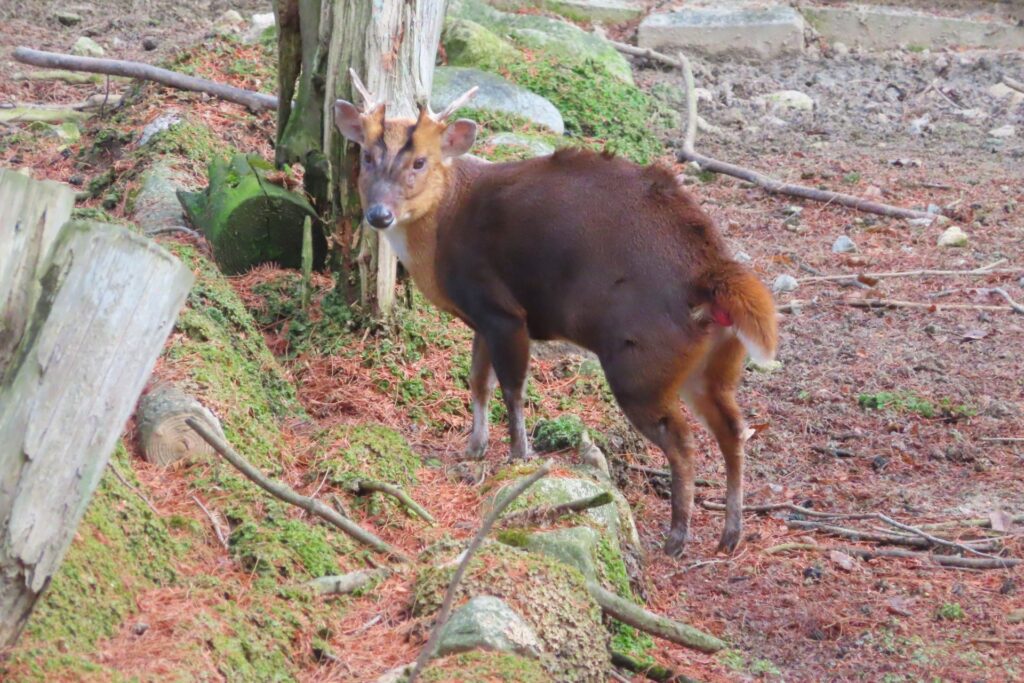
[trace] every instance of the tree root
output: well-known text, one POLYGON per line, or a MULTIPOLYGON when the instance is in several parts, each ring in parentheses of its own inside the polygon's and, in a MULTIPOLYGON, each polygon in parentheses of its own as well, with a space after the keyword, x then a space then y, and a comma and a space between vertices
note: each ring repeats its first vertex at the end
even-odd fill
POLYGON ((301 508, 323 519, 358 541, 392 557, 397 561, 406 562, 410 561, 409 556, 317 500, 301 495, 286 485, 269 479, 231 448, 231 446, 211 431, 208 426, 191 417, 186 420, 187 424, 209 443, 219 454, 250 480, 279 499, 301 508))
POLYGON ((377 492, 389 495, 395 498, 408 510, 432 525, 436 524, 435 518, 424 508, 415 501, 401 488, 395 485, 371 480, 360 480, 354 482, 351 488, 356 495, 364 495, 377 492))
POLYGON ((501 519, 501 526, 505 527, 528 526, 540 526, 551 523, 566 515, 580 512, 612 503, 614 499, 611 493, 605 491, 591 497, 578 499, 570 502, 556 505, 545 505, 513 513, 501 519))
POLYGON ((613 665, 622 669, 641 675, 650 680, 660 683, 700 683, 696 680, 682 674, 678 674, 672 670, 658 664, 646 665, 630 656, 613 650, 611 654, 611 660, 613 665))

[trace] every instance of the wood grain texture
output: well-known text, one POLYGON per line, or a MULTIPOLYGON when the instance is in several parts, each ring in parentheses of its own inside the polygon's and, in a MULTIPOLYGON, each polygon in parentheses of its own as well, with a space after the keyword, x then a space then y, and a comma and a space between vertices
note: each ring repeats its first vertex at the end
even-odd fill
MULTIPOLYGON (((61 228, 51 252, 34 274, 40 294, 28 315, 28 323, 0 383, 0 642, 0 647, 14 643, 38 598, 56 572, 126 422, 165 342, 193 280, 192 273, 170 254, 150 240, 117 226, 75 221, 61 228)), ((6 270, 8 261, 24 258, 7 249, 0 252, 0 270, 6 270)))

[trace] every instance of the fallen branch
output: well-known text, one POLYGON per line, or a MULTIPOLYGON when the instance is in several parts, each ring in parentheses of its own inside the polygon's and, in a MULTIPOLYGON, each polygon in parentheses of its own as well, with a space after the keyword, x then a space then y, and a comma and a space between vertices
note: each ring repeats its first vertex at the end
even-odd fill
POLYGON ((512 513, 501 520, 502 527, 530 526, 538 526, 551 523, 566 515, 580 512, 612 503, 614 499, 611 493, 605 491, 590 497, 574 500, 567 503, 552 505, 544 505, 512 513))
POLYGON ((229 101, 241 104, 256 112, 277 109, 277 96, 259 93, 164 69, 139 62, 74 56, 19 47, 13 52, 13 58, 19 62, 36 66, 119 76, 152 81, 181 90, 201 92, 229 101))
MULTIPOLYGON (((667 470, 654 468, 642 465, 638 465, 629 463, 623 463, 623 466, 631 470, 658 477, 671 478, 671 472, 667 470)), ((696 478, 694 482, 696 486, 707 487, 719 487, 723 486, 722 482, 700 478, 696 478)))
POLYGON ((41 106, 23 105, 14 107, 0 108, 0 123, 17 123, 21 122, 28 123, 34 122, 49 123, 59 123, 67 121, 83 121, 90 118, 91 114, 70 106, 41 106))
POLYGON ((649 48, 643 48, 620 42, 609 40, 607 41, 618 51, 631 56, 647 58, 673 68, 681 68, 682 64, 679 60, 670 56, 653 50, 649 48))
POLYGON ((984 437, 979 440, 984 442, 1005 443, 1024 443, 1024 437, 984 437))
MULTIPOLYGON (((750 512, 761 514, 783 510, 789 511, 805 516, 832 519, 870 519, 876 517, 876 513, 835 513, 819 511, 807 508, 789 502, 757 505, 747 505, 743 506, 743 512, 750 512)), ((723 504, 709 501, 701 501, 701 506, 712 511, 725 511, 727 507, 723 504)))
POLYGON ((514 500, 543 477, 550 473, 551 463, 546 461, 536 471, 513 487, 501 501, 496 503, 484 520, 480 528, 463 554, 462 558, 450 581, 429 638, 420 653, 407 679, 407 683, 414 683, 419 673, 436 648, 444 626, 448 619, 459 584, 473 556, 499 517, 514 500))
POLYGON ((788 543, 766 549, 764 554, 776 554, 792 550, 804 550, 822 553, 834 551, 838 551, 867 560, 879 558, 910 559, 925 562, 933 562, 944 567, 971 569, 1000 569, 1011 568, 1021 565, 1024 560, 1012 558, 997 558, 993 559, 979 558, 970 558, 948 555, 938 555, 895 549, 876 549, 870 550, 858 548, 839 546, 821 546, 803 543, 788 543))
POLYGON ((1022 268, 1007 268, 995 270, 996 266, 1004 263, 1007 259, 1001 259, 988 265, 969 270, 941 270, 923 269, 907 271, 897 271, 872 273, 837 275, 823 275, 798 279, 801 284, 836 281, 841 281, 860 277, 874 279, 921 276, 983 276, 993 274, 1014 274, 1024 271, 1022 268))
POLYGON ((821 531, 834 536, 860 542, 878 543, 885 545, 899 545, 908 547, 925 549, 939 546, 954 547, 963 551, 974 553, 990 559, 999 559, 981 552, 979 548, 989 549, 994 547, 993 542, 984 540, 976 547, 936 538, 922 533, 922 536, 891 533, 865 531, 818 522, 799 520, 790 520, 785 523, 789 529, 814 530, 821 531))
POLYGON ((349 594, 365 586, 375 579, 385 578, 391 574, 392 570, 385 568, 375 568, 354 571, 344 575, 319 577, 303 584, 319 595, 342 595, 349 594))
POLYGON ((225 550, 229 549, 229 546, 227 538, 224 534, 219 523, 213 514, 201 501, 197 496, 193 495, 190 497, 205 514, 211 523, 217 539, 225 550))
POLYGON ((1024 83, 1008 76, 1004 76, 1002 80, 1003 84, 1010 88, 1024 94, 1024 83))
POLYGON ((645 632, 671 642, 704 652, 716 652, 727 647, 726 643, 718 638, 686 624, 680 623, 649 611, 605 589, 594 581, 588 581, 586 586, 589 593, 607 615, 645 632))
POLYGON ((404 553, 317 500, 301 495, 286 485, 269 479, 232 449, 230 445, 211 431, 208 426, 190 416, 185 422, 214 448, 223 457, 250 480, 279 499, 301 508, 323 519, 358 541, 392 557, 399 561, 406 562, 411 559, 404 553))
POLYGON ((938 311, 943 309, 956 310, 1007 311, 1024 313, 1024 307, 1019 310, 1010 306, 1001 306, 974 304, 954 304, 918 302, 886 299, 863 299, 859 300, 843 300, 835 302, 852 307, 869 309, 882 308, 920 308, 938 311))
POLYGON ((1002 297, 1008 304, 1013 311, 1024 316, 1024 305, 1022 305, 1013 300, 1009 294, 1003 288, 991 288, 989 291, 1002 297))
POLYGON ((874 202, 850 195, 783 182, 753 170, 706 156, 695 151, 695 141, 697 126, 697 109, 694 78, 689 60, 681 52, 677 57, 683 73, 685 85, 686 111, 687 116, 682 150, 676 153, 679 160, 696 162, 703 169, 736 177, 755 184, 771 194, 784 194, 826 203, 842 205, 862 211, 890 217, 903 218, 935 218, 934 214, 874 202))
POLYGON ((358 495, 364 495, 375 492, 387 494, 395 498, 411 512, 432 525, 436 525, 436 520, 429 512, 416 502, 400 487, 390 484, 369 480, 357 480, 352 486, 352 491, 358 495))

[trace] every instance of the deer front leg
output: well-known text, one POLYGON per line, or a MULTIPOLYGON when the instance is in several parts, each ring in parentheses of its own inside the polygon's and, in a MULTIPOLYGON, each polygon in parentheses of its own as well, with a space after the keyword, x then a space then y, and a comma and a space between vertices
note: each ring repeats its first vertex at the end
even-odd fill
POLYGON ((488 418, 489 419, 488 405, 497 381, 491 361, 491 357, 484 338, 479 333, 474 336, 470 377, 469 381, 471 390, 473 418, 472 429, 465 455, 470 459, 479 459, 483 457, 487 448, 489 436, 488 418))
POLYGON ((526 433, 524 409, 524 392, 529 362, 530 346, 529 336, 524 322, 516 318, 502 317, 490 321, 484 329, 484 333, 494 368, 508 412, 510 439, 510 456, 512 460, 525 459, 533 455, 526 433))

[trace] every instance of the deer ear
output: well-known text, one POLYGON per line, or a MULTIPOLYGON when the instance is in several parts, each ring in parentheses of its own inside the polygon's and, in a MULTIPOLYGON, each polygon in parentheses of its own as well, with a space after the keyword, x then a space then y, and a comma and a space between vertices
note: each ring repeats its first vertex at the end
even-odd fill
POLYGON ((474 143, 477 131, 476 123, 467 119, 460 119, 453 122, 446 127, 442 136, 442 155, 447 158, 460 156, 468 152, 474 143))
POLYGON ((334 105, 334 121, 337 128, 345 138, 360 145, 364 145, 364 135, 361 114, 358 108, 349 102, 338 99, 334 105))

